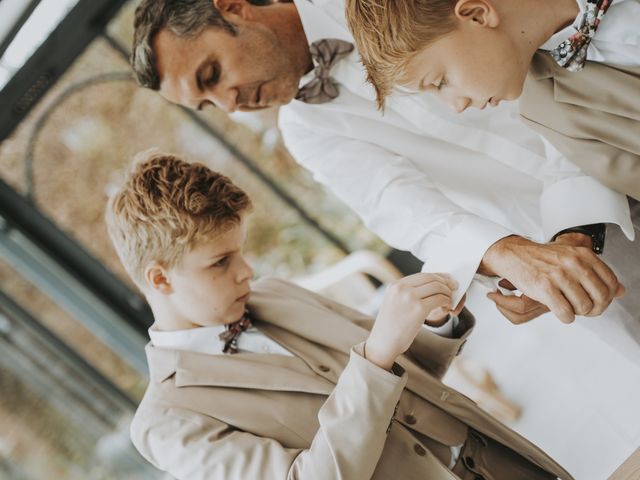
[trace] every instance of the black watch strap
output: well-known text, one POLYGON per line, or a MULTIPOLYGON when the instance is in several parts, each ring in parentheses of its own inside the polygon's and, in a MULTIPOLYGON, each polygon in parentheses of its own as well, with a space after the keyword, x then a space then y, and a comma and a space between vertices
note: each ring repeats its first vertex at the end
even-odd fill
POLYGON ((559 232, 553 236, 552 240, 554 240, 560 235, 568 233, 581 233, 591 237, 592 241, 592 249, 596 254, 600 255, 604 250, 606 231, 606 224, 602 223, 594 224, 572 227, 559 232))

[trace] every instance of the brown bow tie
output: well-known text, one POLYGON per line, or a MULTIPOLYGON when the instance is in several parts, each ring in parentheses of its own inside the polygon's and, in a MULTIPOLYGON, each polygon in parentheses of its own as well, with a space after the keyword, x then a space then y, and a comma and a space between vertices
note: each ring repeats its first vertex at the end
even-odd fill
POLYGON ((571 71, 578 71, 583 68, 587 59, 587 50, 604 16, 611 4, 613 0, 588 0, 577 32, 550 52, 552 56, 558 65, 571 71))
POLYGON ((233 354, 238 352, 238 344, 237 346, 238 339, 241 333, 252 327, 252 323, 249 314, 248 310, 245 310, 243 317, 238 321, 225 325, 225 331, 219 334, 219 339, 224 342, 223 353, 228 354, 233 354))
POLYGON ((323 39, 313 42, 310 46, 310 52, 313 60, 316 66, 314 69, 314 78, 302 87, 301 87, 296 96, 296 99, 306 103, 315 104, 321 104, 331 101, 339 95, 338 86, 336 82, 330 77, 330 71, 337 62, 348 55, 354 48, 353 44, 339 39, 323 39))

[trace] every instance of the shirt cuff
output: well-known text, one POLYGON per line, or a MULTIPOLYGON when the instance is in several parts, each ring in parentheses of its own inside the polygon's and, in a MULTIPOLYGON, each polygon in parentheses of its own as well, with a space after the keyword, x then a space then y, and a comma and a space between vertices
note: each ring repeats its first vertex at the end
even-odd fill
POLYGON ((618 193, 603 185, 588 175, 562 180, 546 188, 541 197, 541 205, 542 223, 545 241, 549 241, 556 234, 565 229, 577 226, 601 223, 610 223, 619 225, 626 237, 632 242, 635 237, 635 232, 631 220, 628 201, 625 195, 618 193))
POLYGON ((458 316, 449 316, 448 320, 442 325, 438 327, 434 327, 427 324, 423 324, 423 328, 435 334, 444 338, 453 338, 453 333, 454 329, 458 322, 458 316))
POLYGON ((430 245, 429 254, 422 269, 423 272, 438 273, 447 273, 457 281, 459 285, 452 299, 452 305, 457 305, 468 288, 488 248, 501 239, 515 233, 497 224, 478 217, 472 217, 462 222, 452 229, 447 236, 439 240, 437 245, 430 245))

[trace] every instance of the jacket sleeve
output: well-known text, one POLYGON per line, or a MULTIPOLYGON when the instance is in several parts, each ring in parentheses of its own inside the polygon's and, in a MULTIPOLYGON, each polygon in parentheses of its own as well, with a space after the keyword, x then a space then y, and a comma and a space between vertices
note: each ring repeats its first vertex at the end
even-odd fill
POLYGON ((158 468, 169 473, 179 480, 242 480, 253 479, 278 480, 369 480, 373 474, 385 444, 387 431, 407 378, 400 366, 395 366, 395 373, 380 369, 352 350, 349 361, 336 386, 318 413, 320 427, 308 449, 286 448, 274 439, 260 437, 235 429, 216 419, 190 411, 172 408, 162 411, 142 411, 135 415, 131 428, 132 442, 145 458, 158 468))
MULTIPOLYGON (((459 316, 459 321, 451 337, 444 337, 436 334, 426 328, 421 329, 406 354, 424 369, 437 378, 442 378, 453 360, 461 351, 475 325, 475 318, 465 307, 459 316)), ((263 288, 278 284, 280 288, 270 288, 271 292, 275 295, 279 292, 295 290, 297 297, 303 298, 306 303, 317 303, 337 313, 346 319, 367 330, 371 330, 374 322, 373 318, 360 312, 317 293, 310 291, 286 281, 274 278, 266 278, 259 281, 263 288)))

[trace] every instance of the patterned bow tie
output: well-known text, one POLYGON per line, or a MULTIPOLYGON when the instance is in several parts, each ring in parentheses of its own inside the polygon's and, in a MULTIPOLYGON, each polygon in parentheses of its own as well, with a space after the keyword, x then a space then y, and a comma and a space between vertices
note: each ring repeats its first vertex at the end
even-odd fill
POLYGON ((248 310, 245 310, 243 317, 238 321, 225 325, 225 331, 219 334, 219 339, 224 342, 223 353, 228 354, 234 354, 238 352, 238 344, 237 346, 238 339, 241 333, 252 327, 252 323, 249 314, 248 310))
POLYGON ((314 72, 314 78, 300 89, 296 95, 296 99, 311 104, 319 104, 328 102, 339 96, 338 85, 330 76, 330 72, 333 66, 340 60, 348 55, 354 48, 353 44, 339 39, 323 39, 310 44, 310 52, 313 60, 316 65, 314 72))
POLYGON ((589 45, 597 30, 603 17, 610 6, 613 0, 587 0, 586 8, 577 32, 562 43, 550 52, 556 63, 570 71, 578 71, 583 68, 587 58, 587 52, 589 45))

